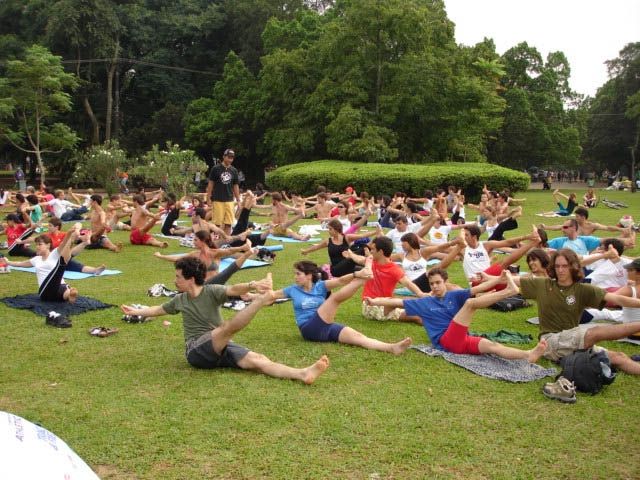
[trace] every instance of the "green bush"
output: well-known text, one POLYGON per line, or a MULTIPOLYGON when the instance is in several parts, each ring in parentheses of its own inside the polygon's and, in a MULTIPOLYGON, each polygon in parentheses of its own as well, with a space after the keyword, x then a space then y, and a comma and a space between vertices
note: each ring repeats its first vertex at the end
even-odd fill
POLYGON ((477 201, 485 184, 494 189, 501 190, 506 187, 513 192, 524 191, 529 187, 530 179, 528 174, 495 165, 483 163, 460 163, 454 162, 414 165, 400 164, 359 163, 329 160, 318 161, 284 166, 270 172, 267 182, 271 190, 296 190, 305 195, 314 194, 318 185, 323 185, 332 191, 341 191, 347 186, 352 186, 357 192, 366 191, 373 195, 390 194, 399 190, 411 196, 422 196, 426 189, 434 190, 452 185, 464 191, 467 201, 477 201))
POLYGON ((114 192, 118 186, 118 178, 117 169, 126 171, 131 163, 127 156, 125 151, 120 148, 118 142, 113 141, 97 146, 93 146, 84 151, 79 153, 75 159, 76 165, 71 182, 76 186, 96 187, 105 189, 109 195, 114 192))

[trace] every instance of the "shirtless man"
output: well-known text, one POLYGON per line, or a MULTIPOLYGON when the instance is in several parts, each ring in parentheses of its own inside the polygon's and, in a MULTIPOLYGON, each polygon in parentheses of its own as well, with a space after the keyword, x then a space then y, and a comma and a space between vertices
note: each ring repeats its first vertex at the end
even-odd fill
MULTIPOLYGON (((588 220, 589 212, 587 208, 579 207, 575 211, 575 219, 578 225, 577 232, 577 236, 593 236, 595 231, 599 230, 615 232, 621 232, 620 240, 622 240, 626 249, 633 248, 635 247, 635 241, 636 233, 630 228, 620 227, 612 225, 606 225, 593 222, 588 220)), ((540 228, 547 230, 562 230, 562 225, 549 225, 541 224, 540 228)))
POLYGON ((89 249, 105 248, 117 253, 119 253, 123 245, 121 241, 114 245, 105 234, 107 228, 106 213, 102 207, 102 196, 95 194, 90 196, 92 211, 90 218, 91 225, 90 229, 91 231, 90 244, 86 247, 89 249))
POLYGON ((163 248, 168 247, 168 242, 157 240, 148 233, 153 227, 160 217, 148 211, 145 207, 145 201, 143 195, 134 195, 133 200, 134 208, 131 214, 131 229, 130 240, 132 245, 148 245, 163 248))
POLYGON ((302 209, 297 209, 282 203, 282 195, 276 191, 271 194, 271 205, 254 205, 254 208, 271 209, 272 217, 271 225, 273 226, 273 235, 278 236, 283 236, 303 241, 307 241, 312 235, 299 235, 289 228, 292 225, 298 220, 304 216, 302 209), (289 221, 288 215, 289 211, 297 214, 289 221))
POLYGON ((121 198, 120 194, 111 194, 109 203, 106 207, 106 219, 108 227, 112 230, 124 230, 129 231, 131 230, 131 226, 120 221, 120 218, 130 216, 131 212, 130 207, 132 203, 121 198))
POLYGON ((331 211, 335 206, 335 202, 328 203, 328 195, 324 192, 322 192, 317 195, 317 202, 312 206, 305 211, 308 216, 309 212, 316 211, 317 213, 316 219, 321 222, 330 220, 331 216, 331 211))

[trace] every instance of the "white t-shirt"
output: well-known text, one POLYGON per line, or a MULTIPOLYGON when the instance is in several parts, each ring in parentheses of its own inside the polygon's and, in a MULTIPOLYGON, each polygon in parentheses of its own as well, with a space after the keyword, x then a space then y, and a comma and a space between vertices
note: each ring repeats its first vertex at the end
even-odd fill
POLYGON ((60 218, 68 209, 73 208, 73 204, 68 201, 55 198, 46 203, 53 208, 53 212, 56 217, 60 218))
POLYGON ((463 268, 464 272, 467 279, 473 276, 477 273, 485 270, 490 267, 490 257, 481 241, 475 249, 468 246, 464 249, 463 268))
MULTIPOLYGON (((33 257, 29 260, 36 270, 37 280, 39 288, 45 280, 48 275, 55 267, 60 257, 59 253, 56 247, 49 255, 46 260, 43 260, 42 256, 37 256, 33 257)), ((66 283, 62 279, 61 284, 66 283)))
POLYGON ((608 259, 603 259, 594 263, 586 267, 594 270, 586 277, 591 280, 591 284, 595 285, 601 288, 617 287, 620 288, 626 286, 628 281, 628 272, 623 266, 631 262, 633 260, 627 258, 621 257, 619 262, 615 263, 608 259))
POLYGON ((440 225, 437 227, 433 227, 428 231, 430 241, 435 244, 442 244, 448 242, 448 237, 452 229, 450 225, 440 225))
POLYGON ((415 233, 419 231, 422 226, 419 222, 415 224, 407 225, 407 229, 403 232, 400 232, 396 229, 391 230, 385 235, 391 239, 394 245, 394 251, 402 251, 402 244, 401 237, 408 233, 415 233))

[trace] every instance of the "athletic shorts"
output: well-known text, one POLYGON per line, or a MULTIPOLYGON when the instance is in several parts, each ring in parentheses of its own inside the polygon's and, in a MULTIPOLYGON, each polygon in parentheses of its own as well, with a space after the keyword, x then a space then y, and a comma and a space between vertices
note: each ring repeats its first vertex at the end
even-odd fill
POLYGON ((290 229, 288 228, 284 229, 281 225, 279 225, 273 228, 273 235, 275 236, 286 237, 290 237, 292 236, 294 232, 290 229))
POLYGON ((305 340, 319 342, 338 342, 338 338, 340 333, 345 326, 338 323, 325 323, 316 311, 309 320, 299 327, 300 332, 305 340))
POLYGON ((549 333, 541 335, 541 337, 547 340, 548 345, 547 349, 543 355, 544 358, 557 362, 559 359, 572 353, 576 350, 584 348, 584 338, 588 329, 578 327, 555 333, 549 333))
POLYGON ((207 369, 222 368, 240 368, 237 363, 251 351, 243 346, 230 341, 219 356, 214 350, 211 332, 207 332, 200 337, 195 339, 191 339, 186 342, 186 349, 185 353, 188 363, 195 368, 207 369))
POLYGON ((214 201, 212 205, 212 215, 213 223, 219 226, 224 225, 231 225, 234 223, 235 219, 234 202, 226 202, 214 201))
MULTIPOLYGON (((499 276, 502 274, 502 270, 500 266, 498 264, 494 264, 484 270, 484 273, 491 276, 499 276)), ((497 284, 494 288, 495 291, 500 291, 505 289, 506 288, 506 284, 497 284)), ((476 286, 480 284, 477 282, 472 282, 471 285, 476 286)))
POLYGON ((439 344, 446 350, 452 353, 461 354, 466 354, 479 355, 480 353, 478 345, 482 337, 477 337, 468 335, 468 327, 462 325, 452 320, 447 329, 440 339, 439 344))
POLYGON ((93 235, 90 242, 91 243, 84 248, 91 249, 96 249, 103 248, 103 244, 109 239, 104 235, 100 235, 94 242, 93 237, 93 235))
POLYGON ((151 234, 146 233, 143 235, 139 229, 133 229, 130 234, 130 240, 131 244, 136 245, 146 245, 152 238, 151 234))
POLYGON ((393 309, 386 316, 384 312, 384 307, 380 306, 376 306, 368 305, 364 302, 362 304, 362 314, 365 318, 374 320, 383 321, 398 321, 404 312, 404 309, 398 308, 393 309))

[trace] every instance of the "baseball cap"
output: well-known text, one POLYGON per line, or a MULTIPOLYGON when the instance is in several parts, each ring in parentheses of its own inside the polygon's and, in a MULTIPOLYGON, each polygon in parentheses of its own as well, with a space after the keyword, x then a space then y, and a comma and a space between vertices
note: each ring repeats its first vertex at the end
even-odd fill
POLYGON ((637 258, 632 261, 632 262, 625 265, 624 266, 625 269, 630 270, 639 270, 640 272, 640 258, 637 258))
POLYGON ((224 152, 224 156, 233 157, 235 156, 235 152, 231 149, 226 149, 224 152))

